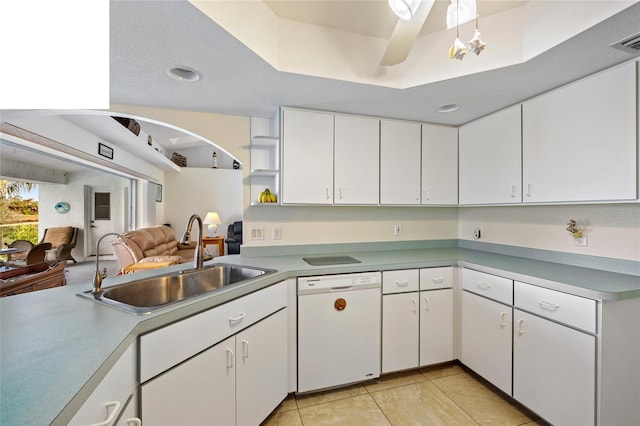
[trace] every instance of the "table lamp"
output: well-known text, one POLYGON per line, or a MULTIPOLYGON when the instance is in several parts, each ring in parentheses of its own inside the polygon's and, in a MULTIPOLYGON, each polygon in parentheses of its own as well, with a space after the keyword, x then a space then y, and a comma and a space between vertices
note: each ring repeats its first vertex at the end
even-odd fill
POLYGON ((211 237, 215 236, 216 231, 217 227, 221 222, 220 218, 217 212, 208 212, 203 222, 204 224, 208 225, 208 232, 207 230, 208 235, 207 236, 211 237))

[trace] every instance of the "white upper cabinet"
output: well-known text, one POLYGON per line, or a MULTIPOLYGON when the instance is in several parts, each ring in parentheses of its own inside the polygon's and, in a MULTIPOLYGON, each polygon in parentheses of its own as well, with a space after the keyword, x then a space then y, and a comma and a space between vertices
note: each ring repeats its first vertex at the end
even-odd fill
POLYGON ((452 127, 426 124, 422 124, 422 156, 421 205, 456 205, 458 201, 458 128, 452 127))
POLYGON ((540 96, 523 104, 523 168, 524 202, 559 202, 629 200, 637 198, 637 134, 636 124, 638 116, 636 99, 637 95, 636 62, 630 62, 540 96))
POLYGON ((366 117, 341 115, 335 115, 334 165, 334 204, 378 205, 379 201, 379 176, 380 140, 379 119, 366 117))
POLYGON ((385 120, 381 120, 380 143, 381 148, 380 153, 380 203, 387 205, 420 205, 421 146, 421 127, 419 123, 385 120))
POLYGON ((334 115, 330 113, 289 109, 282 109, 282 148, 283 152, 282 173, 282 189, 281 200, 283 204, 333 204, 333 156, 334 115))
POLYGON ((460 205, 479 204, 507 204, 522 203, 521 180, 521 105, 516 105, 459 127, 459 201, 460 205))

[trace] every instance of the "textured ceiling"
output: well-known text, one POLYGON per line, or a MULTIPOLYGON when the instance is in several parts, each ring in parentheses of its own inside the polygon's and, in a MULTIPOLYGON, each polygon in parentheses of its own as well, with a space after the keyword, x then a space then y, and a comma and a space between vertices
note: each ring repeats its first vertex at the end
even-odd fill
MULTIPOLYGON (((212 112, 248 116, 272 117, 279 106, 308 108, 446 124, 458 125, 521 101, 579 78, 633 58, 630 54, 611 48, 609 44, 640 31, 640 6, 638 2, 556 47, 521 64, 404 89, 396 89, 278 71, 187 1, 111 1, 111 102, 116 103, 212 112), (193 67, 203 73, 203 79, 193 84, 180 83, 167 77, 164 68, 177 64, 193 67), (462 107, 454 113, 444 114, 435 112, 438 106, 457 102, 462 107)), ((492 55, 490 46, 482 55, 492 55)))

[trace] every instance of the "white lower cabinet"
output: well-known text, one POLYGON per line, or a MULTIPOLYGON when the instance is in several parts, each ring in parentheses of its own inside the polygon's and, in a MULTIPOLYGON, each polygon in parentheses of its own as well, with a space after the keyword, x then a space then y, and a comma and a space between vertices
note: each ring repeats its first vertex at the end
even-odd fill
MULTIPOLYGON (((135 403, 127 403, 136 390, 136 345, 134 342, 124 353, 91 394, 69 423, 71 425, 95 425, 110 426, 115 424, 116 419, 126 417, 133 422, 129 425, 139 424, 139 420, 136 416, 135 403), (125 414, 121 415, 124 406, 128 406, 125 414)), ((122 421, 117 424, 129 424, 122 421)))
POLYGON ((388 271, 383 272, 383 297, 382 334, 382 373, 404 370, 447 361, 454 359, 453 352, 453 288, 436 289, 425 291, 416 291, 420 288, 424 288, 422 281, 428 279, 426 289, 434 285, 448 287, 452 287, 452 267, 416 270, 388 271))
POLYGON ((514 283, 513 364, 513 397, 551 423, 557 425, 595 425, 596 403, 596 336, 596 301, 520 282, 514 283))
POLYGON ((554 322, 514 309, 513 386, 513 397, 549 422, 555 425, 593 425, 595 420, 595 362, 596 344, 595 337, 554 322))
POLYGON ((144 423, 154 425, 201 425, 205 424, 226 425, 259 425, 287 395, 287 311, 283 309, 234 336, 230 337, 143 385, 141 392, 141 409, 144 423))
POLYGON ((511 396, 512 366, 512 307, 463 290, 461 304, 461 337, 460 358, 461 362, 511 396))
POLYGON ((453 352, 453 291, 450 287, 449 289, 444 289, 420 292, 420 348, 419 352, 420 356, 419 363, 422 366, 450 361, 454 359, 453 352))
POLYGON ((418 368, 419 358, 419 292, 411 292, 409 293, 388 294, 383 296, 382 347, 382 373, 414 368, 418 368))
POLYGON ((140 337, 140 402, 142 421, 148 425, 242 425, 259 424, 288 394, 288 371, 287 282, 281 282, 154 331, 140 337))

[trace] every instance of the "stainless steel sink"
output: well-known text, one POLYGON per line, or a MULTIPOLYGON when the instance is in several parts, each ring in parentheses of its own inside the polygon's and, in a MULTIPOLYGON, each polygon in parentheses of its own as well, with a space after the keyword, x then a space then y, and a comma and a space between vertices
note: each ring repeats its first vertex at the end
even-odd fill
POLYGON ((176 303, 209 293, 227 286, 245 281, 275 271, 267 269, 223 264, 207 266, 201 270, 185 270, 162 276, 146 278, 115 286, 103 288, 101 295, 95 295, 90 290, 77 295, 129 312, 137 314, 146 314, 161 308, 170 306, 176 303))

